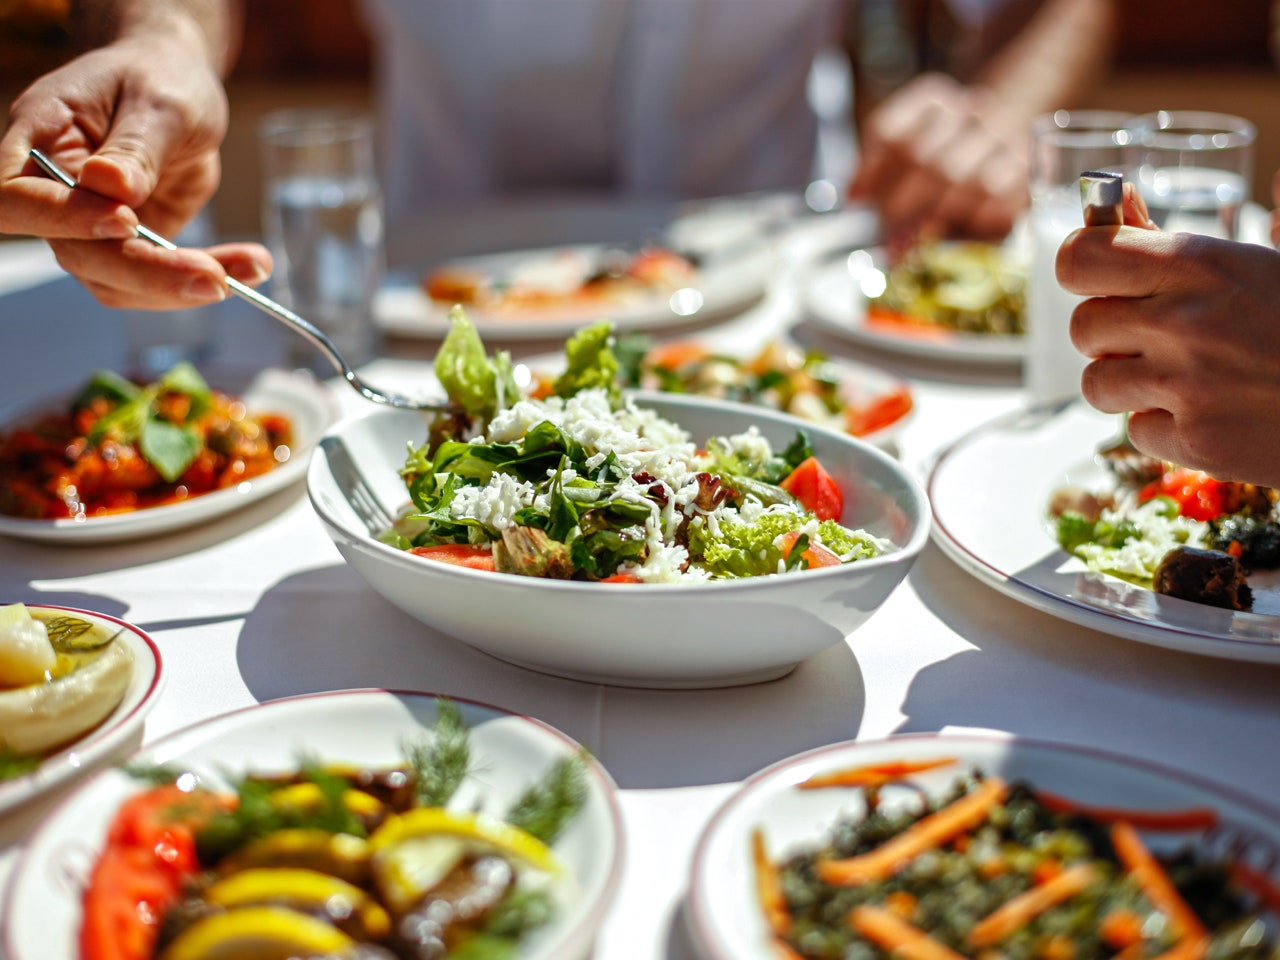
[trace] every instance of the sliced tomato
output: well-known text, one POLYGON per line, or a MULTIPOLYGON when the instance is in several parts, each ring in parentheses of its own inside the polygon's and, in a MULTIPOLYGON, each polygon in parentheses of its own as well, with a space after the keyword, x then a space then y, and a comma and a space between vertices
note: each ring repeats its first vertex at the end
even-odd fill
POLYGON ((913 400, 910 390, 904 385, 897 389, 876 398, 865 404, 855 405, 845 409, 846 431, 856 436, 866 436, 897 422, 913 409, 913 400))
POLYGON ((415 555, 426 559, 464 567, 471 569, 493 572, 497 569, 491 548, 484 545, 456 544, 441 544, 439 545, 423 546, 411 548, 409 552, 415 555))
POLYGON ((1224 483, 1212 478, 1209 474, 1187 468, 1176 468, 1165 472, 1161 477, 1144 487, 1139 495, 1140 502, 1146 502, 1158 496, 1168 496, 1177 503, 1180 514, 1189 518, 1202 521, 1212 520, 1227 512, 1228 492, 1224 483))
MULTIPOLYGON (((821 544, 810 544, 801 554, 801 558, 805 560, 809 570, 823 567, 840 566, 842 562, 837 554, 821 544)), ((783 534, 778 544, 784 558, 789 558, 791 552, 800 536, 799 532, 791 531, 783 534)))
POLYGON ((620 572, 600 579, 598 582, 605 583, 618 583, 637 584, 643 582, 640 577, 633 573, 626 573, 620 572))
POLYGON ((837 520, 843 515, 844 499, 839 486, 815 457, 810 457, 803 461, 779 485, 798 499, 803 507, 821 520, 837 520))
POLYGON ((185 792, 170 784, 129 797, 117 812, 108 833, 107 846, 94 867, 83 899, 80 941, 82 960, 145 960, 151 956, 163 915, 180 897, 185 877, 199 870, 195 846, 195 831, 214 810, 223 808, 228 801, 203 792, 185 792))

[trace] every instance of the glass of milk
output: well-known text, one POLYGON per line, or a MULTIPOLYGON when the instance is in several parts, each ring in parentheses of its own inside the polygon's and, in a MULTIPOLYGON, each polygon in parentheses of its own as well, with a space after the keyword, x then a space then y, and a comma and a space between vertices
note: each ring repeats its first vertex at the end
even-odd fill
POLYGON ((1064 291, 1056 280, 1055 263, 1058 250, 1068 233, 1084 225, 1079 180, 1083 172, 1097 170, 1121 172, 1129 176, 1127 163, 1135 137, 1134 116, 1120 112, 1091 110, 1081 111, 1060 111, 1035 118, 1031 130, 1030 210, 1028 215, 1031 253, 1026 300, 1027 320, 1027 354, 1024 363, 1024 383, 1030 404, 1037 405, 1080 396, 1080 376, 1088 361, 1069 341, 1070 315, 1081 299, 1064 291))
POLYGON ((1135 178, 1153 221, 1165 231, 1194 233, 1234 240, 1240 239, 1240 210, 1250 197, 1253 170, 1256 129, 1253 123, 1241 117, 1204 111, 1161 111, 1137 117, 1135 178))
MULTIPOLYGON (((371 307, 384 273, 385 257, 382 200, 376 172, 373 121, 364 114, 328 108, 305 108, 275 112, 263 118, 259 130, 262 166, 262 218, 265 238, 275 260, 273 292, 277 299, 325 332, 350 364, 356 367, 377 355, 378 341, 371 307)), ((325 358, 303 338, 290 338, 290 362, 326 374, 334 373, 325 358)))

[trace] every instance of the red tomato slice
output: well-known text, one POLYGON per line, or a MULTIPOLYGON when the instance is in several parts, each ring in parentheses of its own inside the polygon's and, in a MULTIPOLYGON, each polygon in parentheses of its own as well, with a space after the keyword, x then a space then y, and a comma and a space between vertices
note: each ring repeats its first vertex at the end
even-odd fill
MULTIPOLYGON (((812 544, 801 553, 801 558, 805 560, 809 570, 824 567, 841 566, 840 556, 821 544, 812 544)), ((796 542, 800 536, 800 532, 790 531, 782 535, 779 545, 784 558, 788 558, 796 542)))
POLYGON ((199 869, 194 836, 197 826, 229 800, 200 792, 189 793, 170 785, 149 790, 127 799, 117 812, 108 833, 106 849, 96 863, 84 896, 80 943, 82 960, 145 960, 151 956, 162 916, 181 896, 184 877, 199 869))
POLYGON ((410 549, 409 553, 431 560, 483 571, 495 572, 496 568, 491 548, 483 545, 457 544, 441 544, 437 545, 415 547, 410 549))
POLYGON ((884 428, 896 422, 912 410, 913 404, 912 396, 908 388, 904 386, 876 398, 866 404, 848 407, 845 412, 846 428, 848 432, 856 436, 864 436, 884 428))
POLYGON ((795 470, 782 481, 780 486, 798 499, 803 507, 821 520, 839 520, 843 513, 844 501, 840 488, 815 457, 809 457, 798 465, 795 470))
POLYGON ((1227 496, 1222 482, 1214 479, 1209 474, 1186 468, 1177 468, 1166 472, 1161 477, 1144 487, 1139 496, 1140 503, 1161 495, 1171 497, 1178 505, 1180 514, 1191 519, 1209 521, 1225 513, 1227 496))
POLYGON ((629 573, 616 573, 597 581, 603 583, 620 583, 637 584, 643 582, 637 574, 629 573))

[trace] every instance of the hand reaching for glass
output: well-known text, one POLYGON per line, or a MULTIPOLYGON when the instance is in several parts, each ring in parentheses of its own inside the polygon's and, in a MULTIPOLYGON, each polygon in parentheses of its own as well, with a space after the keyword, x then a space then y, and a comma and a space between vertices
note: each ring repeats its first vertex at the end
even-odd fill
POLYGON ((1129 437, 1146 454, 1210 473, 1217 478, 1280 486, 1280 450, 1270 439, 1280 434, 1280 253, 1261 245, 1157 230, 1133 184, 1125 184, 1125 226, 1084 228, 1071 234, 1061 246, 1055 263, 1058 280, 1065 289, 1088 298, 1074 310, 1070 334, 1075 347, 1091 359, 1082 378, 1083 397, 1093 406, 1106 413, 1130 412, 1129 437))

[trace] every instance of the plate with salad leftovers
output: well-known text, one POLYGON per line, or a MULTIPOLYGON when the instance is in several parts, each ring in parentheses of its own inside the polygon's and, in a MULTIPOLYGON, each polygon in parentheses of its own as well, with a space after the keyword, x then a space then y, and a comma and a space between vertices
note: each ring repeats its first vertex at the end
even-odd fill
POLYGON ((306 373, 271 369, 261 371, 239 390, 211 385, 194 366, 181 362, 150 383, 138 383, 107 370, 95 372, 74 394, 29 405, 0 417, 0 534, 30 540, 80 544, 120 541, 179 530, 224 515, 295 483, 305 474, 307 458, 322 432, 337 419, 337 404, 327 388, 306 373))
POLYGON ((475 256, 441 263, 418 274, 395 277, 380 290, 373 306, 376 323, 387 333, 407 337, 441 338, 450 330, 449 311, 456 304, 464 307, 484 335, 509 341, 564 337, 588 322, 608 317, 618 330, 653 330, 724 316, 744 309, 762 297, 773 253, 762 243, 743 248, 737 256, 700 260, 658 244, 632 248, 595 244, 571 245, 475 256))
POLYGON ((153 641, 137 627, 110 616, 71 608, 18 602, 0 605, 0 812, 7 811, 130 748, 159 693, 163 678, 160 654, 153 641))
POLYGON ((970 241, 922 241, 898 253, 883 247, 858 248, 825 256, 804 277, 803 300, 807 314, 827 333, 858 345, 930 359, 983 364, 1017 364, 1024 358, 1026 265, 1011 246, 970 241))
POLYGON ((577 742, 539 721, 476 703, 419 693, 355 690, 278 700, 215 718, 165 738, 82 785, 37 828, 13 874, 4 911, 5 951, 10 960, 135 960, 225 957, 347 957, 368 960, 500 956, 516 960, 578 960, 589 955, 599 923, 617 888, 624 854, 620 812, 609 775, 577 742))
POLYGON ((1084 748, 1021 739, 943 734, 832 744, 784 760, 754 775, 713 815, 695 850, 689 887, 689 920, 696 941, 709 960, 826 960, 898 956, 956 960, 966 957, 1201 957, 1264 958, 1274 956, 1280 942, 1276 905, 1280 812, 1222 785, 1138 759, 1084 748))
POLYGON ((1246 484, 1224 483, 1201 473, 1144 457, 1127 443, 1121 418, 1102 414, 1078 401, 1020 410, 976 429, 939 455, 927 483, 934 510, 935 539, 966 570, 1015 599, 1075 623, 1156 646, 1236 660, 1280 663, 1280 527, 1277 523, 1275 491, 1246 484))
POLYGON ((436 357, 435 373, 458 411, 425 423, 418 415, 383 409, 343 421, 325 437, 307 478, 312 503, 341 552, 374 589, 423 622, 503 659, 561 675, 637 685, 717 685, 781 676, 810 654, 838 642, 863 622, 903 577, 927 537, 927 507, 916 482, 888 454, 847 434, 755 407, 692 396, 622 392, 609 324, 593 324, 569 338, 561 374, 549 385, 519 386, 508 354, 490 354, 460 307, 452 330, 436 357), (511 611, 511 616, 478 616, 484 609, 511 611), (654 630, 654 614, 661 607, 663 627, 654 630))
POLYGON ((681 340, 656 343, 646 334, 631 334, 620 338, 614 348, 619 360, 621 385, 625 388, 696 395, 766 407, 878 444, 888 444, 909 419, 915 403, 911 387, 903 380, 877 368, 827 356, 822 352, 773 341, 749 355, 738 351, 723 351, 698 340, 681 340))

